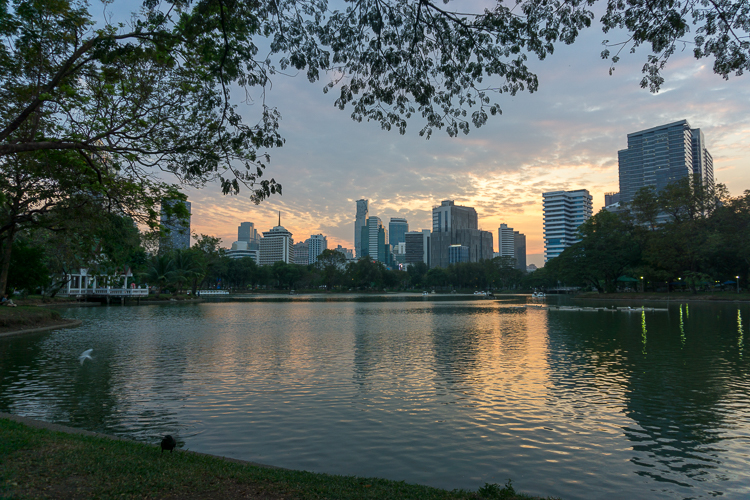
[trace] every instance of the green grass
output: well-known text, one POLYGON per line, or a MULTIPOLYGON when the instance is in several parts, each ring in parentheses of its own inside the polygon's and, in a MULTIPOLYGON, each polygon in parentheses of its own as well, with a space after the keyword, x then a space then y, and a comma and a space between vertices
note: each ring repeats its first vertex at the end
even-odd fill
POLYGON ((18 307, 0 307, 0 328, 5 329, 21 329, 32 328, 62 321, 59 311, 51 309, 47 309, 35 306, 23 306, 19 305, 18 307))
POLYGON ((213 457, 184 452, 162 453, 158 446, 134 442, 69 434, 34 428, 8 420, 0 419, 0 498, 181 498, 233 499, 238 498, 273 499, 483 499, 525 499, 536 498, 515 493, 509 480, 505 487, 486 485, 477 492, 458 490, 451 491, 383 479, 342 476, 258 467, 213 457))

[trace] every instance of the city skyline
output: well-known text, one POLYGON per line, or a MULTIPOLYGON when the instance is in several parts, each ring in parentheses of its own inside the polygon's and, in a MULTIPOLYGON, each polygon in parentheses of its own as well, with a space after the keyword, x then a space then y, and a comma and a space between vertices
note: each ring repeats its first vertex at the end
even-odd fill
MULTIPOLYGON (((705 134, 706 146, 713 157, 716 182, 725 183, 734 197, 750 187, 750 93, 745 76, 725 81, 711 71, 711 60, 696 61, 688 51, 674 55, 666 69, 664 90, 655 95, 639 87, 642 53, 624 55, 613 76, 608 75, 608 62, 600 60, 602 33, 591 29, 578 42, 533 65, 541 80, 538 93, 499 97, 504 115, 491 117, 485 126, 453 139, 437 129, 429 141, 418 136, 419 123, 411 123, 403 137, 395 131, 382 131, 377 123, 352 123, 348 111, 337 110, 320 85, 310 85, 302 75, 296 78, 278 77, 269 98, 282 114, 281 132, 287 141, 284 147, 272 150, 267 176, 283 184, 283 196, 274 196, 256 206, 244 195, 223 197, 217 185, 185 190, 193 204, 192 230, 222 238, 222 247, 233 243, 238 222, 251 220, 260 231, 274 226, 280 209, 288 230, 297 235, 327 234, 330 247, 355 248, 353 237, 355 202, 359 199, 369 199, 369 213, 386 222, 392 217, 406 217, 411 230, 430 229, 432 207, 446 199, 477 208, 480 228, 494 233, 503 221, 526 236, 528 263, 543 263, 542 192, 583 188, 592 193, 594 214, 604 205, 604 192, 619 192, 617 151, 627 148, 627 134, 684 119, 705 134)), ((250 120, 255 109, 240 106, 250 120)))

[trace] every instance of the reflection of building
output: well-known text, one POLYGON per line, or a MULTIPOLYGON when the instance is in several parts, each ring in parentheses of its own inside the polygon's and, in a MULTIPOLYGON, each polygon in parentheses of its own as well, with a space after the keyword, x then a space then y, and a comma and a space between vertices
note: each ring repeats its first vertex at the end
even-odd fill
POLYGON ((449 246, 454 245, 460 245, 468 248, 469 255, 468 262, 476 262, 493 257, 493 238, 491 232, 483 231, 478 228, 478 217, 474 208, 455 205, 451 199, 442 202, 440 206, 434 207, 432 212, 433 220, 433 228, 431 238, 431 267, 445 267, 450 263, 449 246))
POLYGON ((362 228, 366 226, 369 213, 368 206, 369 201, 365 199, 361 199, 356 201, 355 235, 355 246, 354 250, 357 258, 360 258, 364 256, 363 249, 362 232, 362 228))
POLYGON ((431 261, 430 247, 431 237, 431 231, 427 229, 426 230, 407 232, 405 235, 405 261, 407 264, 411 264, 419 262, 424 262, 429 268, 431 261))
POLYGON ((311 235, 310 239, 307 240, 309 247, 309 252, 308 263, 313 264, 317 262, 317 258, 323 251, 327 249, 327 238, 322 234, 315 235, 311 235))
POLYGON ((160 251, 166 251, 174 249, 188 249, 190 246, 190 227, 191 203, 186 201, 183 202, 174 200, 172 201, 166 201, 162 202, 161 220, 161 225, 167 229, 167 233, 160 239, 160 251), (187 219, 182 220, 172 215, 168 214, 166 209, 174 207, 178 203, 183 203, 187 209, 188 215, 187 219))
POLYGON ((543 193, 544 230, 545 248, 545 262, 552 258, 557 257, 566 248, 579 241, 577 228, 592 216, 592 197, 586 189, 572 191, 558 191, 543 193))
POLYGON ((700 129, 691 129, 686 119, 676 122, 659 126, 633 133, 627 135, 627 149, 618 151, 620 198, 621 205, 631 203, 637 191, 643 187, 653 186, 658 192, 671 183, 692 174, 698 175, 704 183, 713 183, 713 160, 705 145, 704 136, 700 129))
POLYGON ((263 237, 260 241, 260 254, 259 265, 270 265, 278 261, 282 261, 289 264, 294 262, 293 236, 290 232, 280 225, 280 214, 279 217, 279 225, 273 228, 269 231, 263 232, 263 237))
POLYGON ((249 248, 249 243, 245 241, 237 241, 232 244, 231 249, 225 251, 225 254, 230 258, 237 259, 247 257, 251 257, 257 264, 259 257, 259 250, 249 248))
POLYGON ((390 247, 395 250, 399 243, 405 242, 405 233, 408 232, 408 221, 404 218, 396 218, 392 217, 390 220, 388 230, 390 247))

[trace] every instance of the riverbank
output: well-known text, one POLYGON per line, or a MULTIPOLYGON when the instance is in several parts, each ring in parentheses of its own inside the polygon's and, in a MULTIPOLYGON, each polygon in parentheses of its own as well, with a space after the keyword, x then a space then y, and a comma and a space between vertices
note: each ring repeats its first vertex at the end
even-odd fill
POLYGON ((475 492, 460 490, 451 491, 383 479, 332 475, 288 470, 186 451, 161 452, 159 446, 135 442, 7 415, 0 416, 0 497, 20 497, 65 499, 80 498, 251 499, 264 500, 301 499, 463 499, 488 499, 525 500, 539 498, 515 493, 512 488, 487 485, 475 492))
POLYGON ((30 333, 52 329, 77 326, 82 323, 78 320, 74 320, 63 318, 58 311, 35 306, 27 306, 9 307, 0 307, 0 336, 30 333))
POLYGON ((652 292, 640 293, 634 292, 612 293, 609 294, 605 293, 589 292, 575 295, 576 299, 620 300, 635 301, 660 301, 683 302, 750 302, 750 293, 723 292, 713 293, 703 293, 693 294, 689 292, 676 292, 670 293, 658 292, 652 292))

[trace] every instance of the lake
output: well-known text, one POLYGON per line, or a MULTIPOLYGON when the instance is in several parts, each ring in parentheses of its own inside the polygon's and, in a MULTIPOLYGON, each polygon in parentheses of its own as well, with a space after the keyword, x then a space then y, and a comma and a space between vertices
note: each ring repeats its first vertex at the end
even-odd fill
MULTIPOLYGON (((491 300, 454 296, 297 296, 182 304, 69 308, 62 315, 83 320, 81 327, 0 340, 0 411, 156 443, 166 434, 174 434, 182 448, 295 469, 386 478, 442 487, 476 489, 486 483, 504 483, 510 478, 518 491, 564 498, 686 498, 750 496, 750 352, 745 345, 750 319, 750 303, 649 303, 663 311, 569 311, 518 307, 532 299, 525 297, 491 300), (93 347, 93 362, 78 363, 79 354, 93 347)), ((628 304, 551 299, 588 306, 623 306, 628 304)))

